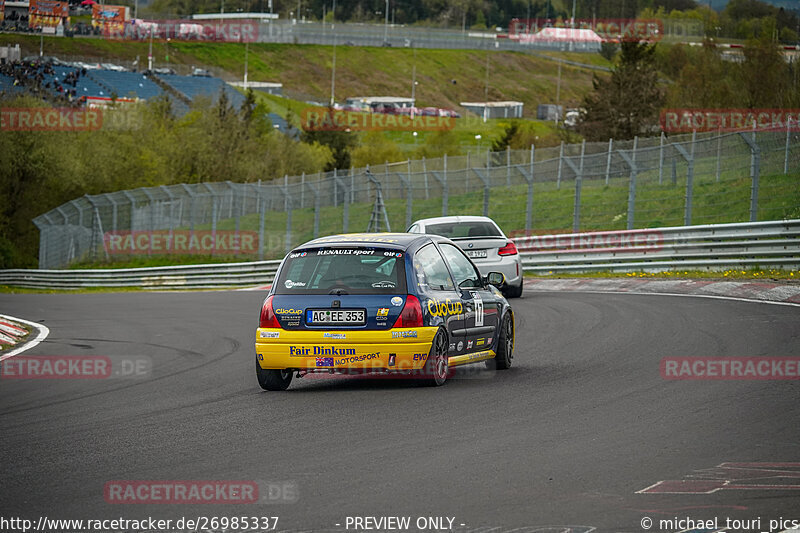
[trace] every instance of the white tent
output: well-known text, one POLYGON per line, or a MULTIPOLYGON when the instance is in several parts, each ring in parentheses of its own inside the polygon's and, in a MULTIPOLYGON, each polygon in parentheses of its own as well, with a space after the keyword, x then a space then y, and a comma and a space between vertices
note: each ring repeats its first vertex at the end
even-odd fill
POLYGON ((547 27, 534 34, 519 34, 519 43, 567 43, 571 42, 584 43, 595 43, 599 45, 604 40, 596 33, 590 29, 551 27, 547 27))

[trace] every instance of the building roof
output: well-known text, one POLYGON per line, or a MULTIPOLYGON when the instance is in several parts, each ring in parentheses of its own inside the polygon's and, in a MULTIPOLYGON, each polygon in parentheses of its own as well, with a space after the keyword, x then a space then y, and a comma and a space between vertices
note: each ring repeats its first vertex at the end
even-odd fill
POLYGON ((520 106, 525 104, 522 102, 512 101, 501 101, 497 102, 459 102, 462 107, 505 107, 520 106))

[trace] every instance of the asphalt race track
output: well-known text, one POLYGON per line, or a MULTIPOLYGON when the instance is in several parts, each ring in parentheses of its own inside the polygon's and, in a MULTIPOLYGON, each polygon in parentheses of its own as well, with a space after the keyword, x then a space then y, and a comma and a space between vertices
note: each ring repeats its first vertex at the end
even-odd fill
POLYGON ((0 294, 0 312, 42 323, 50 328, 49 338, 21 356, 105 356, 149 361, 147 376, 100 379, 0 379, 0 516, 77 519, 255 515, 280 517, 278 530, 344 530, 347 516, 454 517, 454 530, 533 531, 547 525, 578 525, 603 531, 641 532, 644 516, 656 520, 675 517, 761 519, 760 527, 744 529, 769 531, 769 519, 800 519, 800 380, 676 381, 661 378, 661 358, 676 356, 800 356, 800 307, 670 296, 563 293, 535 293, 515 301, 517 344, 513 369, 497 373, 462 370, 442 388, 423 388, 414 381, 328 377, 295 379, 287 393, 262 393, 254 376, 254 332, 264 292, 48 294, 0 294), (293 486, 297 491, 297 501, 271 504, 107 504, 103 486, 111 480, 255 480, 262 486, 293 486), (670 491, 637 493, 663 481, 670 491))

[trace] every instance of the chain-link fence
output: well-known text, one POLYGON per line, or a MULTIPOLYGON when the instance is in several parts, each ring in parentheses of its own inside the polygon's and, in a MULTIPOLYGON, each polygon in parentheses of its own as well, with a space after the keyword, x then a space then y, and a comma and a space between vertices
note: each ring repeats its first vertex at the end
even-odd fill
POLYGON ((125 254, 180 254, 217 255, 240 259, 276 259, 292 247, 314 237, 342 232, 365 231, 372 216, 379 182, 388 222, 394 231, 404 231, 415 219, 445 215, 485 215, 494 218, 508 234, 625 229, 790 218, 800 218, 800 136, 794 130, 712 134, 694 134, 536 148, 418 160, 300 176, 286 176, 266 182, 238 183, 230 181, 142 188, 77 198, 33 220, 40 230, 39 268, 61 268, 77 261, 101 261, 125 254))

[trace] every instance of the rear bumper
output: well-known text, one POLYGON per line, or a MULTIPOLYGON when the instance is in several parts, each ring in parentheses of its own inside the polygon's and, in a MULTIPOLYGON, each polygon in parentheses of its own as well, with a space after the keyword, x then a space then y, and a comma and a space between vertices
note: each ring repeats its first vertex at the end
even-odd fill
POLYGON ((383 331, 364 331, 338 330, 332 331, 292 330, 257 328, 255 350, 261 369, 334 370, 407 371, 423 368, 438 327, 421 327, 416 328, 399 328, 383 331))
POLYGON ((514 256, 507 256, 508 258, 498 259, 488 259, 484 260, 478 259, 471 259, 478 268, 482 276, 486 276, 490 272, 500 272, 505 276, 507 285, 516 286, 521 285, 523 281, 523 270, 519 254, 514 256))

